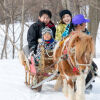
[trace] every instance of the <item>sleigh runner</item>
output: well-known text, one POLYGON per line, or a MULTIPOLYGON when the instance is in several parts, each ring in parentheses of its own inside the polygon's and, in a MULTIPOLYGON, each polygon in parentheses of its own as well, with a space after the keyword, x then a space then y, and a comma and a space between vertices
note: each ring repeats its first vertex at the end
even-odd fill
POLYGON ((34 58, 34 54, 33 52, 29 54, 31 55, 29 56, 28 57, 29 53, 28 46, 26 46, 22 49, 24 50, 19 51, 19 58, 22 65, 24 66, 25 70, 25 84, 32 89, 36 89, 37 91, 41 91, 41 88, 43 83, 51 80, 55 78, 55 76, 59 73, 53 69, 56 69, 54 68, 53 55, 53 50, 45 50, 43 46, 41 46, 41 57, 38 64, 35 64, 34 58))

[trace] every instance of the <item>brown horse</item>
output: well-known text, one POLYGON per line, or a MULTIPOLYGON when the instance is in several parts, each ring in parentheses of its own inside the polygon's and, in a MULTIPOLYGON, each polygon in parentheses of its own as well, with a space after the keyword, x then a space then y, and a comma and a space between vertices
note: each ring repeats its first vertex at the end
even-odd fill
POLYGON ((58 68, 60 74, 59 78, 55 86, 56 91, 61 85, 61 83, 63 87, 63 91, 65 95, 66 95, 69 100, 85 100, 85 92, 84 94, 85 88, 85 79, 87 75, 90 68, 90 67, 94 53, 94 45, 92 37, 82 32, 73 31, 68 38, 66 38, 63 40, 58 42, 54 50, 54 55, 53 53, 54 58, 54 62, 55 61, 59 62, 55 65, 57 71, 58 68))

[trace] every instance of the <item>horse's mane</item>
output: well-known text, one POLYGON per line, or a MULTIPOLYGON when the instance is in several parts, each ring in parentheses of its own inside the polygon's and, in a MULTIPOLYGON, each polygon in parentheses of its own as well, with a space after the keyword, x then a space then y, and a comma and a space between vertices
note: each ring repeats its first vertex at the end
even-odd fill
POLYGON ((65 44, 68 40, 68 38, 66 38, 66 39, 58 41, 58 42, 55 47, 53 52, 54 60, 57 60, 57 58, 61 57, 62 53, 62 49, 64 49, 64 48, 66 44, 65 44))
MULTIPOLYGON (((85 52, 86 50, 87 52, 87 54, 92 53, 90 54, 94 54, 94 43, 92 37, 82 32, 76 33, 75 31, 76 35, 75 33, 71 38, 69 42, 69 48, 68 46, 69 49, 75 45, 76 45, 76 52, 77 58, 79 58, 80 59, 83 55, 85 52), (78 45, 77 46, 77 44, 78 44, 78 45)), ((87 55, 87 56, 88 56, 88 55, 87 55)))

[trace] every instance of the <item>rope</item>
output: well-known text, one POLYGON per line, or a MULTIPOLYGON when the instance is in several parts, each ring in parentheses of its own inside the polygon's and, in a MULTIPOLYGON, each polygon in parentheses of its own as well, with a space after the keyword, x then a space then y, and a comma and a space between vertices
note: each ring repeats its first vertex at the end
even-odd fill
POLYGON ((54 55, 50 56, 47 51, 46 49, 46 53, 48 56, 49 57, 54 57, 52 56, 54 55))

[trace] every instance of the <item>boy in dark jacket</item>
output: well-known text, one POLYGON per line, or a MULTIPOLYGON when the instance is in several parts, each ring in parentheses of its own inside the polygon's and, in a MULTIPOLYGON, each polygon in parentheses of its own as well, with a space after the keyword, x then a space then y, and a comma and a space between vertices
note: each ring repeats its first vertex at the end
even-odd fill
POLYGON ((34 51, 35 55, 36 53, 36 51, 38 43, 38 39, 42 37, 42 36, 41 32, 44 27, 46 26, 50 28, 53 32, 53 36, 55 39, 55 34, 56 30, 55 26, 51 21, 52 14, 51 13, 49 10, 41 10, 39 13, 39 17, 37 22, 31 25, 28 31, 27 37, 28 45, 30 52, 33 51, 34 51))

